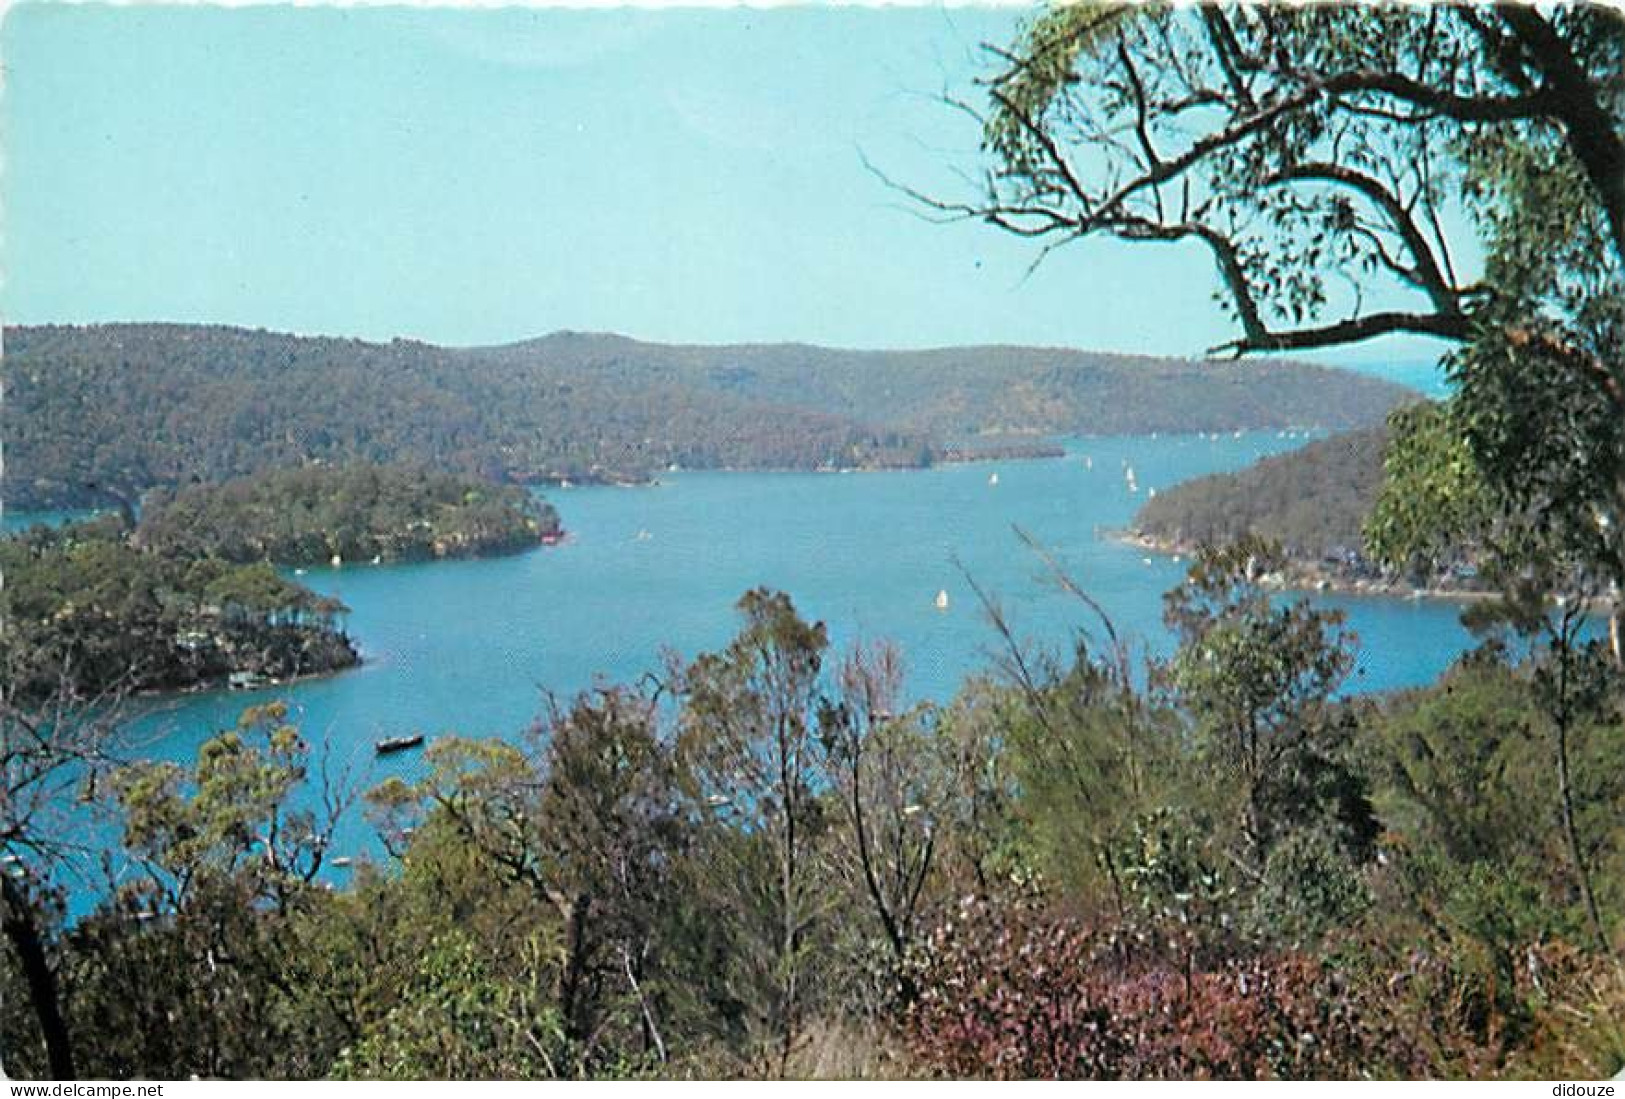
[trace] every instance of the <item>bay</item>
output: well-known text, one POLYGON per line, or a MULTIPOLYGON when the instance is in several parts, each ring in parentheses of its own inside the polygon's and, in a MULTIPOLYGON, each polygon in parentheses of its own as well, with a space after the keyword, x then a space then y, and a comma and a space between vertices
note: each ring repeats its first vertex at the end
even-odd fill
MULTIPOLYGON (((1182 581, 1185 564, 1145 553, 1117 538, 1149 491, 1300 445, 1304 438, 1261 432, 1242 435, 1072 439, 1062 458, 949 465, 928 470, 862 473, 673 472, 648 487, 593 486, 548 491, 570 535, 562 545, 487 560, 309 569, 298 579, 350 606, 347 626, 363 651, 363 666, 340 675, 252 691, 216 691, 148 702, 126 731, 128 754, 189 762, 205 738, 232 725, 245 705, 285 698, 316 756, 360 786, 421 772, 422 753, 375 757, 375 740, 408 734, 515 737, 535 720, 547 691, 563 697, 600 683, 629 682, 660 670, 667 648, 687 657, 724 645, 737 627, 733 603, 750 587, 765 586, 788 591, 805 617, 825 621, 837 648, 858 640, 890 639, 904 650, 910 699, 949 700, 967 676, 989 670, 1000 647, 967 577, 999 601, 1020 637, 1035 646, 1064 649, 1079 626, 1094 626, 1081 603, 1057 590, 1041 561, 1015 535, 1017 525, 1043 543, 1144 653, 1166 654, 1171 641, 1161 622, 1161 595, 1182 581), (1132 465, 1139 492, 1131 492, 1124 472, 1132 465)), ((1473 642, 1449 602, 1327 595, 1314 601, 1343 609, 1359 641, 1354 690, 1383 690, 1428 682, 1473 642)), ((337 838, 341 853, 363 853, 374 846, 361 813, 351 812, 337 838)))
MULTIPOLYGON (((186 755, 212 730, 229 725, 244 705, 276 696, 290 700, 310 738, 360 759, 378 738, 408 734, 512 735, 535 718, 546 690, 565 696, 600 682, 628 682, 659 670, 667 646, 686 657, 725 644, 737 625, 732 605, 746 589, 761 585, 789 592, 804 615, 827 623, 836 645, 885 638, 902 645, 912 697, 947 701, 967 675, 988 668, 999 645, 966 577, 997 598, 1022 637, 1038 646, 1064 647, 1077 627, 1092 624, 1080 603, 1060 593, 1012 529, 1018 525, 1040 539, 1125 632, 1153 654, 1166 652, 1170 641, 1161 623, 1161 595, 1183 578, 1184 564, 1141 551, 1114 538, 1151 490, 1301 444, 1271 432, 1215 439, 1191 437, 1071 439, 1065 458, 951 465, 928 470, 850 474, 706 472, 666 473, 655 486, 572 488, 549 492, 570 534, 564 544, 510 557, 471 561, 311 569, 299 579, 351 607, 347 625, 363 651, 363 667, 334 677, 252 692, 214 692, 172 701, 143 716, 138 731, 164 755, 186 755), (1140 493, 1128 489, 1124 466, 1133 466, 1140 493), (934 606, 939 589, 950 596, 946 611, 934 606)), ((1316 601, 1344 609, 1359 640, 1355 688, 1376 690, 1426 683, 1472 642, 1448 602, 1322 595, 1316 601)))

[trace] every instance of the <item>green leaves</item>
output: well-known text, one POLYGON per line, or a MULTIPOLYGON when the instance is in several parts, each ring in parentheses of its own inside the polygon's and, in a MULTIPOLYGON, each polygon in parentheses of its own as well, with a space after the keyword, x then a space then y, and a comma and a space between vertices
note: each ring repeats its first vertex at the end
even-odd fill
POLYGON ((1471 560, 1471 551, 1487 533, 1496 513, 1496 498, 1482 475, 1451 406, 1428 402, 1397 411, 1390 418, 1390 439, 1384 460, 1384 483, 1365 526, 1366 545, 1373 558, 1390 567, 1407 573, 1435 571, 1444 565, 1471 560))
POLYGON ((1029 24, 1013 51, 1018 61, 992 84, 995 107, 984 127, 984 146, 999 156, 1008 170, 1020 172, 1039 171, 1042 158, 1038 151, 1043 119, 1065 87, 1076 79, 1074 68, 1078 56, 1108 49, 1119 29, 1136 18, 1151 17, 1156 5, 1108 2, 1080 2, 1052 6, 1029 24))

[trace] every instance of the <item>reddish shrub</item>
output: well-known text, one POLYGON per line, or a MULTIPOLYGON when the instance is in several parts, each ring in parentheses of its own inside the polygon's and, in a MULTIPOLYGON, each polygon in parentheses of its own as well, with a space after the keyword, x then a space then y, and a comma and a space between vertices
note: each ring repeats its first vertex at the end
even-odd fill
POLYGON ((1199 967, 1088 928, 1075 919, 1029 907, 995 909, 972 903, 930 940, 920 962, 918 999, 909 1012, 908 1033, 915 1054, 944 1074, 959 1077, 1145 1079, 1152 1078, 1333 1079, 1425 1073, 1425 1061, 1372 997, 1362 996, 1323 963, 1303 955, 1277 952, 1228 958, 1199 967))

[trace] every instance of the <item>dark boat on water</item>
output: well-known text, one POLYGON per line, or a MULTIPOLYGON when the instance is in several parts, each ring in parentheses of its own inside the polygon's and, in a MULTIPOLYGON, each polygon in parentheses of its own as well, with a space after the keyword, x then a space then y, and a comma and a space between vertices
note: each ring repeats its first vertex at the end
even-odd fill
POLYGON ((379 756, 392 754, 422 746, 426 737, 421 734, 384 739, 375 742, 375 751, 379 756))

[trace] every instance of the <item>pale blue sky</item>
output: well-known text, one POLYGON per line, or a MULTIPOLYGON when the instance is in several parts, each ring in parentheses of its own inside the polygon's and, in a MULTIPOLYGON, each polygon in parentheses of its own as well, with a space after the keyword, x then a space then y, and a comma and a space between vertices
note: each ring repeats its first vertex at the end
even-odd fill
MULTIPOLYGON (((3 308, 7 323, 161 320, 214 322, 369 338, 407 336, 449 344, 497 343, 568 327, 684 342, 798 340, 839 346, 902 347, 991 342, 1060 344, 1151 353, 1196 354, 1230 334, 1212 299, 1212 267, 1202 251, 1089 243, 1064 249, 1027 278, 1033 247, 980 224, 929 225, 862 167, 859 149, 895 176, 944 191, 977 165, 975 124, 933 99, 945 87, 966 91, 981 41, 1009 42, 1022 12, 1009 9, 635 11, 125 8, 23 4, 3 24, 3 308)), ((1385 352, 1415 359, 1427 351, 1414 343, 1385 352)))

